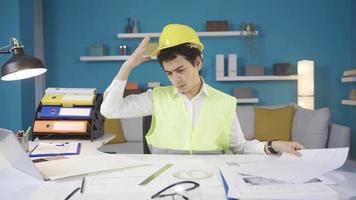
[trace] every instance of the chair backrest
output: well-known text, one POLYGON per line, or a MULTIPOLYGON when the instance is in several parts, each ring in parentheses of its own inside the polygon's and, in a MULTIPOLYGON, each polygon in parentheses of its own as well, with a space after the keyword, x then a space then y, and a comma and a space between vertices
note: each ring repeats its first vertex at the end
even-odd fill
POLYGON ((147 142, 145 138, 145 137, 148 132, 150 128, 152 116, 150 115, 151 116, 147 116, 143 117, 143 124, 142 122, 143 128, 142 126, 143 130, 143 146, 144 154, 151 154, 151 153, 148 147, 147 142))

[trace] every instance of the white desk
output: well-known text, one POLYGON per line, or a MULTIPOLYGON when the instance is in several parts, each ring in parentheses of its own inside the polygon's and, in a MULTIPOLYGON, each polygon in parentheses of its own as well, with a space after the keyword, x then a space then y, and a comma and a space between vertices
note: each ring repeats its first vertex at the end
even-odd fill
MULTIPOLYGON (((63 199, 75 188, 72 186, 80 186, 81 177, 76 177, 70 178, 58 181, 45 182, 36 179, 13 168, 7 164, 0 153, 0 199, 52 199, 63 199), (58 195, 58 191, 61 191, 61 195, 58 195)), ((169 155, 125 154, 125 156, 148 162, 157 161, 163 161, 167 162, 172 161, 176 162, 180 160, 192 160, 201 159, 213 165, 228 161, 235 161, 238 159, 257 159, 261 157, 261 155, 185 155, 169 155)), ((356 193, 356 161, 349 161, 341 169, 348 171, 352 171, 352 173, 343 171, 336 171, 339 173, 333 173, 329 178, 333 180, 342 181, 343 184, 350 184, 350 188, 334 188, 340 193, 340 199, 345 199, 344 189, 352 190, 354 188, 356 193)), ((96 150, 112 136, 105 136, 93 142, 87 141, 82 141, 82 148, 80 156, 97 155, 105 154, 96 150)), ((224 191, 222 186, 218 186, 202 192, 202 199, 225 199, 224 191)), ((120 199, 120 196, 107 196, 101 198, 105 199, 120 199)), ((143 199, 137 194, 132 194, 131 199, 143 199)), ((72 199, 78 199, 75 194, 72 199)), ((95 197, 92 199, 96 199, 99 197, 95 197)))

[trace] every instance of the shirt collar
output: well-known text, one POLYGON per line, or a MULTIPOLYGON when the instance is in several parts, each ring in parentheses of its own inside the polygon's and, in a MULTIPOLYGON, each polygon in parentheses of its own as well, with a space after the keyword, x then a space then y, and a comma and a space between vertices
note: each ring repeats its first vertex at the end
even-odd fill
MULTIPOLYGON (((202 95, 207 96, 208 96, 208 84, 206 84, 203 78, 203 77, 200 76, 200 77, 202 81, 202 85, 201 89, 196 96, 202 95)), ((177 96, 178 94, 185 95, 181 93, 176 89, 178 88, 174 87, 173 94, 175 96, 177 96)))

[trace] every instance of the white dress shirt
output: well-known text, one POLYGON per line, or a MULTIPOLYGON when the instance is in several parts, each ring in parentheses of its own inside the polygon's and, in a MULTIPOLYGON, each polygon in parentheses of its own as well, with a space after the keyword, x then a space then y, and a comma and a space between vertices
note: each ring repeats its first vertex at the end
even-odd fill
MULTIPOLYGON (((124 92, 127 81, 123 81, 114 79, 110 85, 105 91, 103 97, 103 101, 101 105, 101 114, 107 118, 127 118, 147 116, 153 114, 153 91, 150 89, 145 92, 140 94, 130 95, 124 98, 123 97, 124 92)), ((265 154, 264 150, 265 142, 260 142, 257 140, 248 141, 246 140, 242 131, 236 114, 235 113, 232 124, 230 135, 230 150, 234 153, 254 153, 265 154)), ((190 100, 183 94, 176 90, 175 95, 179 95, 183 100, 193 126, 194 127, 198 117, 204 97, 207 93, 207 84, 203 82, 202 88, 198 94, 190 100)))

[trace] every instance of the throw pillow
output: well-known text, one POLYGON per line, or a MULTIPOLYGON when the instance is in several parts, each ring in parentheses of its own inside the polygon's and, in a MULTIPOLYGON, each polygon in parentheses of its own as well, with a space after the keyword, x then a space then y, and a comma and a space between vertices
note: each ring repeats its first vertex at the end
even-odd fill
POLYGON ((297 106, 293 122, 292 135, 292 140, 298 142, 302 144, 307 148, 325 148, 327 143, 328 135, 328 125, 330 116, 330 112, 328 108, 324 108, 316 110, 305 109, 297 106))
POLYGON ((105 119, 104 124, 104 129, 105 133, 113 134, 115 137, 106 144, 114 144, 123 143, 125 142, 125 138, 123 132, 123 130, 120 119, 105 119))
POLYGON ((291 132, 292 122, 294 114, 294 106, 286 106, 288 107, 273 109, 261 108, 255 107, 255 130, 254 135, 255 139, 257 139, 261 141, 276 140, 286 141, 290 141, 291 137, 291 132))

